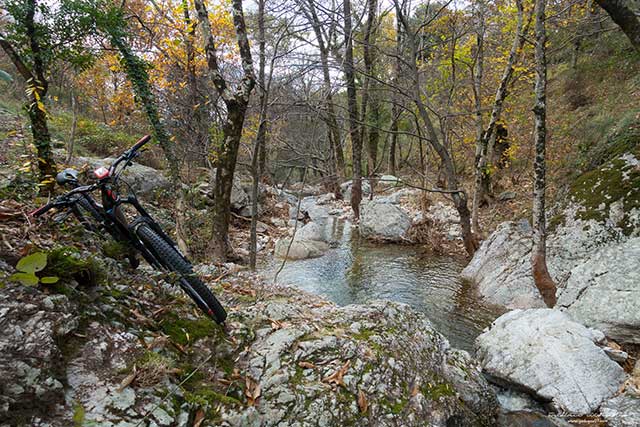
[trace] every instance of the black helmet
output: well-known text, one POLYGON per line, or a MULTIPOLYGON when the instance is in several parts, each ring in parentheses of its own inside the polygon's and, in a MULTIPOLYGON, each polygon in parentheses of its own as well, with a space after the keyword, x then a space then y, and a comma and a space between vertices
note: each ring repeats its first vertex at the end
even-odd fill
POLYGON ((62 186, 68 183, 74 183, 78 181, 78 173, 76 170, 69 168, 66 169, 58 173, 56 177, 56 181, 58 184, 62 186))

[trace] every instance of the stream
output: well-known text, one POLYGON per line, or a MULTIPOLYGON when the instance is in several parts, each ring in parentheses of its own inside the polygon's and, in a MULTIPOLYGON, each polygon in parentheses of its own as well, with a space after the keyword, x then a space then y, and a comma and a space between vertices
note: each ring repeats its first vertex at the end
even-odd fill
MULTIPOLYGON (((426 315, 437 329, 448 338, 452 346, 473 352, 473 342, 483 329, 502 313, 498 308, 482 303, 475 294, 472 287, 458 277, 464 266, 463 262, 452 257, 435 255, 418 246, 386 244, 375 244, 359 237, 357 231, 353 232, 350 223, 329 217, 325 229, 327 240, 332 242, 332 248, 319 258, 293 261, 289 259, 278 276, 278 283, 299 288, 305 291, 323 296, 339 305, 359 304, 378 299, 383 299, 405 303, 426 315)), ((273 279, 282 262, 279 258, 263 268, 266 277, 273 279)))

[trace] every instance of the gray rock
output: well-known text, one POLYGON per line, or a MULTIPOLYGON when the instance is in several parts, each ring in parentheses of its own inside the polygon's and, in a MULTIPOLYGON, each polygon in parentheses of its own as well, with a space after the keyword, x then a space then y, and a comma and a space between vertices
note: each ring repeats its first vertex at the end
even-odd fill
POLYGON ((402 241, 406 240, 406 235, 412 223, 410 218, 402 209, 395 205, 386 203, 379 203, 374 200, 366 203, 362 203, 362 208, 360 222, 360 235, 366 238, 377 240, 398 241, 402 241))
POLYGON ((297 240, 294 238, 290 246, 289 246, 291 238, 284 238, 276 241, 274 252, 277 257, 295 260, 311 258, 315 258, 321 256, 329 249, 329 245, 323 241, 305 240, 297 240))
POLYGON ((592 255, 587 261, 571 270, 571 274, 558 300, 558 306, 565 307, 572 317, 583 324, 602 330, 606 335, 620 342, 640 344, 640 338, 640 260, 640 236, 626 240, 620 244, 603 248, 592 255))
MULTIPOLYGON (((291 326, 276 330, 266 329, 264 335, 258 334, 255 341, 242 357, 248 361, 251 375, 260 385, 263 394, 254 407, 234 406, 222 412, 222 425, 298 426, 303 427, 348 425, 351 420, 361 420, 356 424, 376 427, 401 425, 409 427, 429 425, 434 427, 478 425, 495 425, 497 407, 493 392, 467 353, 451 349, 448 343, 424 317, 417 315, 405 305, 386 302, 377 302, 367 306, 355 305, 340 308, 330 304, 320 304, 311 310, 303 304, 288 301, 297 306, 287 319, 291 326), (363 413, 357 404, 360 394, 367 401, 367 412, 363 413), (348 332, 355 323, 359 332, 348 332), (331 325, 331 329, 325 329, 323 325, 331 325), (342 370, 343 376, 335 375, 342 370)), ((319 302, 315 297, 299 295, 309 302, 319 302)))
POLYGON ((596 344, 605 338, 602 334, 572 321, 566 314, 558 310, 547 309, 513 310, 497 319, 488 330, 476 339, 477 355, 485 373, 498 383, 513 385, 533 394, 539 399, 549 401, 560 410, 579 415, 589 414, 597 409, 602 402, 615 394, 626 378, 623 369, 609 358, 596 344))
MULTIPOLYGON (((129 184, 137 195, 149 197, 154 195, 158 191, 168 190, 171 186, 170 181, 164 176, 163 172, 134 162, 128 166, 124 173, 121 175, 121 179, 129 184)), ((80 167, 88 164, 89 168, 89 172, 93 178, 93 171, 101 166, 108 167, 117 159, 109 158, 100 159, 88 157, 78 157, 73 160, 73 165, 80 167)))
POLYGON ((607 422, 610 427, 636 427, 640 426, 640 396, 639 396, 626 393, 613 398, 603 403, 600 409, 600 414, 607 422))
POLYGON ((540 412, 522 411, 516 411, 514 412, 505 413, 500 415, 498 423, 498 427, 571 427, 573 425, 556 416, 547 416, 540 412))
POLYGON ((515 192, 511 191, 504 191, 497 196, 497 199, 500 201, 507 201, 514 200, 517 196, 517 194, 515 192))
MULTIPOLYGON (((353 183, 351 179, 349 181, 342 183, 340 187, 344 200, 349 201, 351 198, 351 191, 353 183)), ((363 179, 361 182, 363 196, 371 194, 371 186, 367 179, 363 179)))
POLYGON ((506 222, 499 225, 495 232, 491 234, 489 238, 483 241, 481 245, 470 262, 461 273, 462 278, 477 284, 479 294, 492 303, 511 308, 545 307, 545 305, 533 281, 531 274, 529 255, 531 250, 531 233, 515 222, 506 222))
POLYGON ((382 175, 377 181, 378 185, 382 187, 391 187, 398 186, 401 184, 401 180, 398 178, 392 175, 382 175))

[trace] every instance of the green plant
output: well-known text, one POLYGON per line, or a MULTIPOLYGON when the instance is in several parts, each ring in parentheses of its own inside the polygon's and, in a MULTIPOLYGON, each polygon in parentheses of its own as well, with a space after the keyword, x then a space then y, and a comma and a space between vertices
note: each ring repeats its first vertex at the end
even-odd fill
POLYGON ((59 278, 56 276, 37 277, 36 273, 41 271, 47 266, 47 254, 43 252, 36 252, 20 259, 16 267, 18 272, 9 277, 11 280, 19 282, 26 286, 35 286, 39 283, 46 284, 53 284, 58 282, 59 278))

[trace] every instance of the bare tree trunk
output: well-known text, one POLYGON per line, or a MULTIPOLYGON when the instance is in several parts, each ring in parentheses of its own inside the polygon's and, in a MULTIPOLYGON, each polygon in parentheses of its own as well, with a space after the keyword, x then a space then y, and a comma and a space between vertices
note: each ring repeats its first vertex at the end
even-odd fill
POLYGON ((640 52, 640 13, 638 10, 634 11, 632 6, 633 0, 596 0, 599 5, 609 14, 612 19, 622 30, 628 38, 634 48, 640 52))
POLYGON ((258 130, 252 153, 251 167, 252 179, 252 211, 250 231, 250 269, 256 270, 257 250, 257 233, 258 211, 258 199, 260 172, 260 150, 262 146, 266 144, 267 120, 266 116, 267 108, 268 96, 265 78, 266 52, 265 27, 265 0, 258 0, 258 23, 259 57, 258 86, 260 90, 260 113, 258 130))
POLYGON ((223 139, 217 148, 216 171, 214 190, 214 197, 215 201, 212 216, 212 235, 210 247, 213 259, 226 260, 229 250, 228 236, 230 213, 230 202, 233 180, 242 131, 250 94, 255 84, 255 79, 251 54, 243 13, 242 0, 232 0, 232 12, 237 41, 242 62, 243 76, 236 90, 232 91, 222 75, 218 63, 217 52, 206 7, 203 0, 194 0, 195 5, 200 23, 202 27, 207 64, 213 84, 226 106, 227 116, 222 128, 223 132, 223 139))
POLYGON ((78 108, 77 101, 74 89, 71 89, 72 122, 69 139, 67 145, 67 153, 65 162, 68 164, 72 161, 74 147, 76 130, 77 130, 78 108))
POLYGON ((389 174, 395 176, 397 172, 396 171, 396 153, 398 141, 398 125, 400 113, 399 107, 395 102, 392 107, 392 114, 390 130, 391 134, 390 138, 391 138, 389 150, 388 170, 389 174))
MULTIPOLYGON (((395 176, 397 172, 396 169, 396 151, 398 144, 398 127, 401 114, 400 100, 400 96, 394 96, 392 108, 391 127, 390 126, 391 136, 391 140, 389 150, 389 165, 388 170, 391 175, 395 176)), ((396 19, 396 43, 395 50, 396 56, 395 61, 393 82, 397 87, 400 83, 400 79, 402 68, 402 63, 401 56, 403 51, 402 42, 403 38, 402 33, 402 25, 399 19, 396 19)))
POLYGON ((535 35, 536 39, 535 50, 535 70, 536 74, 535 89, 536 101, 533 110, 535 117, 535 124, 534 135, 536 151, 534 163, 533 235, 533 248, 531 258, 532 272, 535 283, 547 306, 552 307, 556 304, 556 286, 547 269, 546 256, 545 183, 546 166, 545 161, 546 139, 546 81, 547 75, 545 14, 546 0, 535 0, 535 35))
POLYGON ((349 130, 352 146, 352 159, 353 165, 351 201, 351 206, 354 213, 355 221, 359 220, 360 214, 360 205, 362 198, 362 188, 361 184, 362 170, 361 158, 362 150, 362 142, 361 135, 358 123, 359 118, 355 82, 355 78, 353 57, 352 22, 350 0, 343 0, 345 43, 344 71, 347 88, 347 99, 349 118, 349 130))
POLYGON ((450 192, 456 209, 460 217, 460 222, 465 249, 471 257, 478 248, 478 241, 471 229, 471 213, 468 208, 466 193, 459 186, 454 164, 450 154, 442 143, 422 99, 423 90, 419 80, 419 73, 416 62, 418 55, 418 49, 414 31, 410 26, 409 20, 397 0, 393 0, 398 17, 401 21, 407 36, 408 47, 410 48, 412 60, 408 61, 409 68, 411 73, 411 82, 413 86, 412 99, 418 111, 418 114, 426 129, 428 142, 440 158, 446 178, 447 188, 450 192))
POLYGON ((475 184, 472 211, 472 221, 474 230, 479 234, 480 228, 478 220, 479 207, 485 194, 488 179, 487 177, 488 173, 487 168, 489 164, 489 160, 496 138, 496 129, 497 123, 500 119, 504 103, 508 93, 508 88, 513 76, 515 62, 519 51, 521 50, 524 43, 523 24, 523 16, 524 12, 522 0, 516 0, 517 10, 517 22, 516 31, 507 62, 499 85, 497 89, 489 123, 487 127, 481 134, 476 151, 475 184))
POLYGON ((375 71, 376 56, 375 52, 377 0, 367 0, 367 18, 363 43, 363 57, 365 65, 365 81, 362 96, 362 125, 361 130, 362 140, 364 141, 365 129, 367 134, 367 175, 371 177, 374 174, 377 161, 377 148, 379 140, 378 124, 379 114, 379 100, 377 99, 376 86, 374 77, 375 71), (372 122, 372 126, 366 127, 364 123, 372 122))
MULTIPOLYGON (((485 16, 486 5, 483 0, 477 0, 476 5, 476 14, 477 24, 476 33, 476 51, 474 72, 473 79, 473 92, 475 104, 476 124, 476 165, 479 165, 482 152, 483 127, 482 106, 482 87, 484 59, 485 16)), ((478 218, 478 201, 475 193, 472 208, 472 228, 475 233, 480 233, 480 228, 478 218)))

